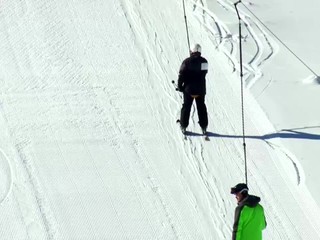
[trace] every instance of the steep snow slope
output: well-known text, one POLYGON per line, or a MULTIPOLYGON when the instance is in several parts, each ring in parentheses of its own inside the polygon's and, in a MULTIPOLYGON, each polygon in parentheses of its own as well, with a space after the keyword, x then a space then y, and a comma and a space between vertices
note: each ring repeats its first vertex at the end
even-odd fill
MULTIPOLYGON (((198 136, 197 115, 193 110, 190 129, 195 135, 183 141, 175 122, 179 114, 181 97, 173 88, 171 80, 176 78, 180 63, 188 54, 181 2, 161 1, 98 0, 94 1, 2 1, 0 12, 1 115, 0 166, 2 184, 1 190, 1 235, 3 239, 230 239, 235 199, 229 193, 230 186, 244 179, 244 166, 241 137, 241 114, 238 77, 230 65, 230 58, 215 45, 213 33, 205 22, 210 11, 204 11, 200 1, 194 6, 189 2, 187 8, 190 19, 191 39, 202 43, 205 57, 209 60, 208 89, 207 101, 210 117, 211 142, 206 142, 198 136)), ((264 232, 267 239, 320 239, 319 210, 303 185, 297 186, 296 181, 305 175, 294 158, 288 158, 289 153, 277 140, 268 135, 273 130, 251 96, 246 92, 249 182, 251 192, 261 196, 268 220, 268 229, 264 232)))

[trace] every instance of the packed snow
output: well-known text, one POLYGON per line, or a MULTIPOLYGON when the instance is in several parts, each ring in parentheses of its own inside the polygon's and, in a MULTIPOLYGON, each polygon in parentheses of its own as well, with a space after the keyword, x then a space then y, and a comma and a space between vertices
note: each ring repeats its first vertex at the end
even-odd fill
MULTIPOLYGON (((209 62, 206 100, 209 116, 209 141, 204 141, 198 122, 196 108, 192 109, 191 120, 188 129, 192 134, 184 139, 175 120, 179 118, 182 97, 171 81, 177 79, 180 64, 188 55, 188 46, 182 1, 158 0, 81 0, 77 1, 1 0, 0 5, 0 132, 0 229, 1 239, 167 239, 231 239, 231 235, 236 199, 230 193, 230 187, 245 180, 245 166, 242 127, 241 88, 239 58, 239 23, 233 2, 226 0, 185 0, 190 41, 201 43, 203 55, 209 62)), ((320 192, 317 182, 320 129, 318 103, 319 99, 319 63, 317 50, 319 32, 316 19, 320 5, 316 0, 309 0, 294 4, 289 1, 278 2, 274 0, 262 2, 254 0, 238 3, 242 29, 244 84, 244 112, 249 193, 261 197, 268 224, 263 239, 286 240, 320 240, 320 192)))

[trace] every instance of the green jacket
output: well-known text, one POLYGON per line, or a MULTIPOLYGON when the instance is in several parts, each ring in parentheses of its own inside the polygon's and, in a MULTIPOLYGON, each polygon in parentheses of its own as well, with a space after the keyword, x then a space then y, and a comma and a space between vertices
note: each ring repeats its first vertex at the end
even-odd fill
POLYGON ((260 198, 256 196, 249 195, 241 202, 240 202, 235 210, 235 218, 233 228, 232 240, 262 240, 262 230, 266 228, 266 222, 263 207, 259 204, 260 198))

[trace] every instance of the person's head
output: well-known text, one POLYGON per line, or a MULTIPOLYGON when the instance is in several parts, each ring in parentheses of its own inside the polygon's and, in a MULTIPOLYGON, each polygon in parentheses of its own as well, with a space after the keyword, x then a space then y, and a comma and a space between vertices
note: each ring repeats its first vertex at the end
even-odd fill
POLYGON ((201 48, 200 44, 197 43, 193 44, 190 48, 190 54, 201 54, 201 48))
POLYGON ((235 186, 231 188, 231 194, 234 194, 236 198, 238 203, 240 202, 248 196, 248 192, 249 190, 247 186, 248 185, 244 183, 240 183, 235 186))

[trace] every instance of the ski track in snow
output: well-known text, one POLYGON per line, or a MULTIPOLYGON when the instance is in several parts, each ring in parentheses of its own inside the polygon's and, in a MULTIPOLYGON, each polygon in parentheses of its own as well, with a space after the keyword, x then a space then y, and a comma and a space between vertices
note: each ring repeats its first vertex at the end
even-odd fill
MULTIPOLYGON (((147 51, 148 54, 144 54, 145 58, 147 55, 149 60, 147 61, 151 61, 152 65, 154 66, 155 64, 159 66, 161 72, 165 73, 165 69, 161 69, 161 65, 156 58, 149 57, 153 55, 153 51, 147 51)), ((197 162, 197 159, 193 156, 198 154, 196 154, 195 150, 196 152, 197 146, 193 146, 192 142, 189 142, 190 146, 190 149, 194 149, 186 156, 188 160, 189 158, 190 163, 194 162, 196 160, 197 162)), ((135 29, 131 26, 139 26, 143 25, 141 24, 136 23, 136 24, 131 23, 135 20, 128 19, 130 25, 137 34, 139 31, 140 36, 139 37, 142 38, 146 36, 141 36, 141 32, 142 34, 144 32, 147 36, 145 29, 135 29)), ((201 178, 203 182, 206 186, 211 197, 213 197, 213 191, 210 190, 210 186, 209 184, 205 178, 205 176, 201 176, 201 178)), ((204 163, 198 162, 199 166, 195 166, 195 172, 201 171, 200 172, 200 174, 203 170, 201 165, 204 163)), ((174 138, 174 136, 172 133, 166 138, 170 139, 174 138)), ((130 13, 137 15, 139 14, 139 11, 133 11, 130 13)), ((167 89, 170 88, 170 84, 166 84, 164 87, 167 89)), ((144 46, 144 48, 148 49, 152 46, 144 46)), ((141 17, 136 18, 140 20, 141 20, 141 17)), ((219 198, 216 195, 215 198, 219 198)), ((163 126, 161 128, 164 130, 163 126)), ((203 147, 204 146, 200 147, 203 148, 203 147)), ((218 228, 215 229, 218 230, 218 228)))
MULTIPOLYGON (((112 0, 107 4, 102 1, 64 2, 56 0, 49 3, 38 1, 18 1, 13 13, 22 16, 33 10, 32 21, 26 21, 25 26, 36 36, 41 33, 40 26, 45 29, 45 44, 30 41, 27 36, 13 38, 7 25, 7 42, 12 48, 6 53, 21 72, 4 82, 1 96, 2 114, 8 120, 4 126, 9 129, 16 156, 0 146, 0 171, 5 183, 0 192, 0 206, 13 202, 19 206, 16 214, 21 218, 21 225, 28 229, 22 239, 60 239, 81 238, 100 239, 107 236, 113 239, 230 239, 235 201, 226 188, 243 177, 242 149, 238 117, 240 113, 238 98, 234 97, 240 83, 233 84, 234 77, 233 73, 237 68, 237 39, 225 23, 204 6, 204 0, 192 1, 187 5, 188 13, 193 13, 205 30, 200 36, 214 45, 216 49, 207 51, 216 54, 217 60, 211 61, 215 67, 213 78, 229 80, 214 87, 215 94, 208 94, 208 107, 215 110, 209 115, 212 131, 210 143, 196 135, 199 131, 196 110, 192 109, 189 130, 195 134, 184 140, 175 121, 182 99, 171 84, 172 76, 176 77, 180 61, 186 56, 178 54, 187 46, 177 42, 177 34, 183 35, 183 23, 167 23, 166 14, 174 16, 181 3, 171 3, 170 7, 163 3, 153 0, 148 1, 112 0), (113 38, 105 40, 105 33, 111 33, 109 22, 121 20, 118 28, 124 32, 124 40, 113 38), (114 51, 125 52, 119 61, 115 58, 109 59, 108 46, 114 51), (219 66, 218 59, 231 62, 231 69, 219 66), (114 80, 109 78, 124 70, 126 74, 114 80), (126 55, 133 55, 134 64, 124 61, 126 55), (151 11, 158 4, 165 5, 155 13, 151 11), (91 25, 89 19, 100 20, 99 25, 91 25), (17 176, 14 181, 12 168, 16 169, 17 176), (40 19, 44 21, 32 27, 40 19)), ((307 198, 295 195, 295 186, 288 177, 280 160, 290 157, 295 169, 298 183, 304 183, 303 174, 295 160, 278 142, 272 139, 267 141, 258 136, 247 140, 256 147, 248 153, 250 186, 260 193, 267 212, 268 228, 267 236, 277 239, 315 239, 320 226, 313 202, 307 198), (290 197, 286 203, 282 203, 281 194, 290 197)), ((261 77, 260 67, 275 54, 273 40, 245 13, 241 12, 247 32, 246 40, 251 38, 257 48, 245 65, 247 86, 251 85, 261 77)), ((255 120, 264 124, 265 118, 261 112, 258 120, 249 118, 250 131, 260 135, 255 120)), ((230 2, 219 1, 226 13, 236 15, 230 2)), ((254 113, 259 112, 254 104, 254 100, 250 100, 254 113)), ((24 24, 14 26, 22 32, 24 24)), ((197 24, 192 20, 191 28, 197 24)))
MULTIPOLYGON (((275 49, 278 47, 272 45, 271 42, 274 42, 258 24, 251 20, 251 18, 240 10, 241 18, 245 24, 245 27, 255 43, 257 48, 257 52, 253 56, 251 60, 247 61, 248 63, 244 65, 245 69, 249 71, 249 75, 245 73, 245 78, 247 82, 247 88, 253 85, 255 81, 257 81, 261 75, 259 67, 268 60, 270 60, 273 54, 275 54, 275 49), (256 34, 254 28, 260 33, 256 34), (264 53, 266 48, 268 51, 264 53), (253 27, 249 26, 253 24, 253 27)), ((208 30, 213 28, 208 26, 207 25, 204 14, 206 14, 213 19, 218 29, 219 30, 211 33, 214 35, 218 32, 220 34, 224 32, 227 37, 231 32, 227 30, 221 31, 221 29, 228 29, 223 23, 223 27, 219 27, 219 22, 220 22, 216 16, 213 18, 213 14, 208 10, 205 9, 202 2, 196 1, 194 5, 193 10, 197 17, 196 6, 197 6, 201 9, 203 22, 208 30)), ((294 160, 294 156, 289 156, 293 154, 287 152, 287 151, 284 147, 278 146, 280 150, 291 162, 297 177, 297 182, 299 186, 301 181, 302 173, 301 168, 296 160, 294 160)), ((232 11, 236 15, 234 8, 230 2, 223 1, 219 1, 226 11, 232 11)), ((233 66, 237 64, 237 61, 234 61, 235 57, 236 56, 232 55, 234 48, 232 42, 231 44, 230 50, 226 57, 233 60, 233 66)), ((286 235, 284 239, 289 238, 286 235)), ((267 140, 266 142, 270 144, 267 140)), ((274 145, 271 147, 274 148, 274 145)))
MULTIPOLYGON (((245 48, 248 41, 252 39, 256 48, 256 53, 250 53, 251 59, 244 55, 244 79, 248 88, 254 84, 262 75, 260 68, 265 62, 271 59, 276 52, 277 46, 273 40, 260 25, 240 8, 239 10, 241 19, 243 43, 243 48, 245 48)), ((202 1, 194 1, 193 12, 207 28, 209 32, 213 35, 214 39, 219 38, 220 42, 216 42, 216 47, 222 50, 230 60, 234 70, 239 68, 237 52, 236 50, 239 40, 238 32, 234 33, 231 32, 226 24, 222 21, 212 12, 203 5, 202 1)), ((233 15, 236 20, 238 18, 233 3, 229 1, 219 0, 219 3, 223 9, 225 9, 227 15, 233 15)))
POLYGON ((12 190, 13 183, 12 168, 10 162, 8 158, 2 149, 0 147, 0 168, 1 174, 0 172, 1 180, 0 199, 0 205, 7 199, 12 190))
MULTIPOLYGON (((143 19, 140 14, 142 13, 136 10, 132 10, 135 8, 127 1, 123 1, 123 7, 128 14, 126 14, 127 19, 130 26, 133 31, 133 33, 136 37, 137 43, 139 46, 139 41, 144 43, 143 39, 149 37, 149 33, 146 31, 148 22, 139 22, 143 19), (130 13, 132 17, 128 16, 130 13)), ((147 67, 147 71, 149 75, 152 72, 157 75, 155 76, 160 80, 162 76, 158 76, 157 71, 153 70, 157 67, 164 77, 166 72, 158 58, 154 55, 154 51, 152 51, 152 45, 142 46, 141 44, 140 49, 147 49, 141 53, 145 58, 147 60, 146 64, 151 64, 152 68, 147 67)), ((159 198, 165 211, 171 226, 173 232, 176 240, 181 238, 181 233, 177 233, 176 227, 180 228, 182 226, 181 222, 172 222, 171 212, 177 213, 178 211, 176 209, 169 211, 167 206, 168 196, 165 192, 166 198, 161 194, 157 197, 159 198)), ((167 91, 172 88, 170 81, 165 81, 168 83, 163 86, 167 91)), ((155 33, 155 45, 160 47, 160 53, 161 51, 161 46, 158 42, 157 36, 155 33)), ((162 124, 158 123, 160 128, 163 132, 168 132, 162 124)), ((151 109, 153 114, 159 115, 162 114, 158 111, 155 111, 155 109, 151 109)), ((166 136, 167 139, 171 139, 174 137, 172 133, 168 136, 167 133, 166 136)), ((157 192, 162 193, 164 189, 159 186, 157 192)), ((146 89, 146 91, 155 90, 153 89, 146 89)), ((163 105, 161 107, 165 109, 167 107, 163 105)), ((156 176, 159 174, 152 174, 152 176, 156 176)), ((187 232, 186 228, 182 232, 187 232)), ((151 82, 151 86, 154 87, 154 86, 151 82)), ((147 103, 148 102, 152 99, 148 99, 147 103)), ((164 59, 165 62, 169 60, 164 59)), ((172 96, 168 96, 172 99, 172 96)), ((153 182, 152 185, 156 185, 153 182)), ((144 157, 140 159, 145 159, 144 157)), ((170 115, 174 115, 173 113, 170 115)))
MULTIPOLYGON (((200 156, 199 159, 197 153, 198 149, 204 149, 203 145, 198 146, 198 144, 194 144, 190 137, 184 144, 186 149, 191 149, 187 153, 187 158, 190 163, 194 167, 194 171, 198 173, 201 180, 208 192, 207 195, 208 200, 213 199, 218 200, 213 191, 211 191, 212 186, 212 182, 209 183, 207 180, 211 178, 206 174, 207 170, 207 167, 204 161, 204 158, 200 156)), ((255 65, 259 66, 273 55, 273 49, 269 43, 270 41, 265 34, 263 35, 265 38, 267 43, 270 48, 270 52, 266 57, 261 60, 263 54, 261 53, 262 45, 259 41, 254 38, 257 46, 257 52, 254 56, 250 63, 251 65, 255 65)), ((216 216, 212 216, 211 220, 217 224, 219 221, 216 216)), ((216 228, 217 234, 223 237, 227 235, 220 231, 216 228)), ((278 234, 283 237, 280 238, 287 239, 286 233, 278 234)), ((194 119, 195 110, 193 107, 191 118, 194 119)), ((251 32, 253 31, 248 30, 252 36, 256 36, 251 32)), ((224 208, 219 205, 219 209, 221 210, 224 208)), ((239 164, 239 169, 243 168, 239 164)), ((290 225, 294 225, 292 221, 290 225)), ((193 126, 195 123, 193 119, 193 126)), ((214 206, 212 209, 216 209, 214 206)), ((199 151, 202 152, 202 150, 199 151)), ((280 224, 279 223, 274 224, 280 224)))

